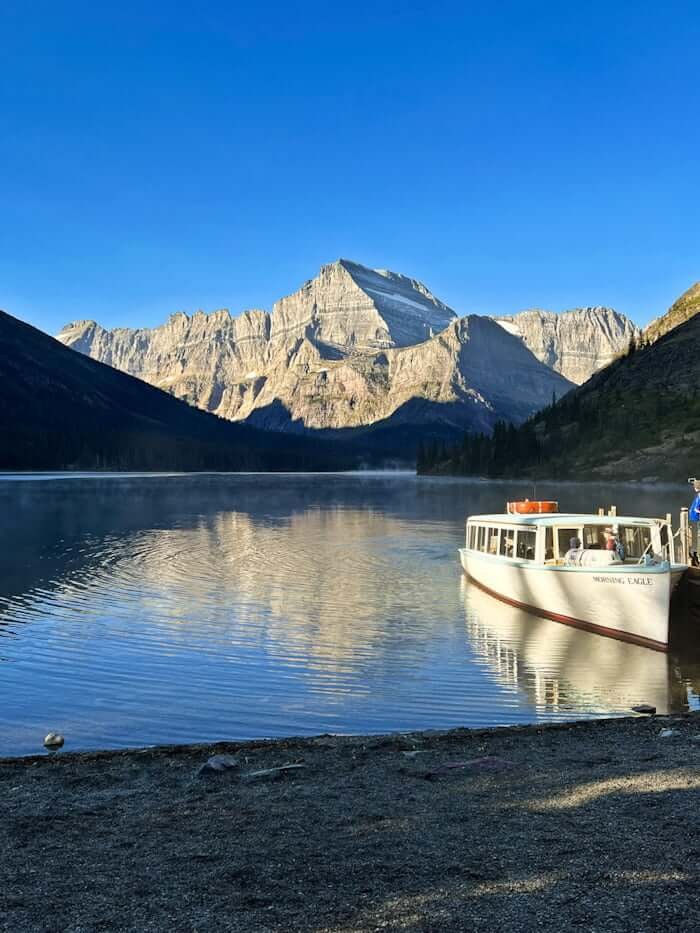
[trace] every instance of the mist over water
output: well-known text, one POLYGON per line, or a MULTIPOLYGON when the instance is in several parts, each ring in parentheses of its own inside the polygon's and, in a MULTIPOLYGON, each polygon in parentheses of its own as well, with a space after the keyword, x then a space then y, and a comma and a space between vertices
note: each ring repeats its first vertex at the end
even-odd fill
MULTIPOLYGON (((504 499, 534 495, 531 483, 496 484, 398 474, 85 476, 4 476, 0 485, 0 755, 35 753, 49 729, 63 732, 69 749, 339 732, 372 732, 502 724, 627 712, 636 702, 652 702, 661 712, 695 707, 700 686, 700 655, 687 638, 673 647, 668 656, 541 620, 491 599, 464 580, 457 555, 467 514, 503 510, 504 499)), ((620 514, 662 515, 689 503, 687 487, 647 488, 541 484, 537 496, 559 498, 563 511, 592 510, 615 502, 620 514)))

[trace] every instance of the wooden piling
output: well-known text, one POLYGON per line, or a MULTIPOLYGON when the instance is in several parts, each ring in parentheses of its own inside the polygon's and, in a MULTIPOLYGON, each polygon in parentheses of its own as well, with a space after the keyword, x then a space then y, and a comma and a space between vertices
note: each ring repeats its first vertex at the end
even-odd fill
POLYGON ((689 529, 688 508, 685 507, 680 509, 680 534, 679 534, 681 550, 681 562, 685 564, 689 564, 689 529))

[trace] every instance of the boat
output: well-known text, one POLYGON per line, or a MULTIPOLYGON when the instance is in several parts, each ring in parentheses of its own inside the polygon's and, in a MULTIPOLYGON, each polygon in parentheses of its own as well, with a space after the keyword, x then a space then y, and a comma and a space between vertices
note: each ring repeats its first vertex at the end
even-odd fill
POLYGON ((603 515, 560 513, 557 503, 532 503, 526 500, 522 503, 508 503, 505 513, 469 516, 466 528, 466 546, 460 549, 461 565, 472 583, 505 603, 552 620, 584 630, 661 651, 668 650, 671 594, 688 568, 675 560, 673 531, 668 519, 603 515))

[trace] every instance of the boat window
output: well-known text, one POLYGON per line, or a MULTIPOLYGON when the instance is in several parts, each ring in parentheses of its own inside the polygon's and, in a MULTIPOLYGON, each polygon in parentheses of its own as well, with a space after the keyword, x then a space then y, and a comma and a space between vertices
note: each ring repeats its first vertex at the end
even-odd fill
POLYGON ((517 531, 517 555, 519 559, 535 560, 536 536, 536 530, 522 529, 522 528, 517 531))
POLYGON ((621 542, 624 548, 624 554, 625 558, 640 558, 648 547, 651 550, 650 546, 651 542, 651 530, 650 526, 620 526, 618 530, 618 538, 621 542))
POLYGON ((546 527, 545 532, 545 560, 550 560, 554 558, 553 539, 553 527, 546 527))
POLYGON ((583 538, 582 542, 585 549, 594 550, 605 549, 604 526, 598 525, 586 525, 583 530, 583 538))
POLYGON ((572 546, 570 542, 572 538, 579 538, 581 537, 579 528, 557 528, 558 553, 558 557, 562 559, 572 546))
POLYGON ((488 537, 487 552, 494 555, 498 553, 498 547, 499 529, 492 527, 488 529, 488 537))
POLYGON ((501 556, 512 557, 514 556, 515 529, 505 528, 501 530, 500 547, 499 552, 501 556))
POLYGON ((479 526, 478 529, 477 545, 476 546, 478 550, 484 552, 486 549, 486 536, 487 530, 485 526, 479 526))

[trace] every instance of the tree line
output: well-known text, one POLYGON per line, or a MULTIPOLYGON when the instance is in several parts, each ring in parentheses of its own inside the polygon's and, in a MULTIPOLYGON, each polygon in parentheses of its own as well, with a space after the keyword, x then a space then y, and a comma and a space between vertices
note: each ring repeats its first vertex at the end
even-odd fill
MULTIPOLYGON (((576 479, 582 469, 614 460, 638 450, 668 443, 679 445, 683 451, 681 462, 691 464, 700 459, 700 399, 697 388, 679 391, 661 390, 631 392, 620 386, 585 395, 575 390, 518 426, 502 421, 496 422, 492 434, 467 432, 457 444, 429 442, 420 445, 417 452, 418 473, 442 473, 502 477, 518 472, 576 479)), ((680 461, 669 465, 669 476, 680 468, 680 461)))

